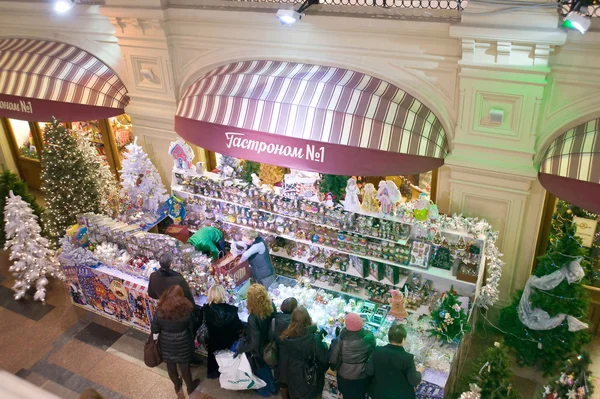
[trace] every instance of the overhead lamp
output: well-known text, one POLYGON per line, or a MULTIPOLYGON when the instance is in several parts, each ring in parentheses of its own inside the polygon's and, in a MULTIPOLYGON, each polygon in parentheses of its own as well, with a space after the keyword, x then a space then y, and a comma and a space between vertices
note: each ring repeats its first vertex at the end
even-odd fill
POLYGON ((75 0, 56 0, 54 3, 54 8, 56 12, 61 13, 65 13, 71 9, 75 6, 75 0))
POLYGON ((571 10, 565 18, 563 22, 562 26, 569 29, 575 29, 582 33, 582 34, 586 32, 589 28, 591 24, 591 18, 585 16, 579 13, 571 10))
POLYGON ((319 4, 319 0, 305 0, 300 6, 297 11, 293 9, 279 9, 276 15, 280 23, 285 26, 288 26, 293 24, 299 20, 304 16, 303 12, 312 5, 319 4))

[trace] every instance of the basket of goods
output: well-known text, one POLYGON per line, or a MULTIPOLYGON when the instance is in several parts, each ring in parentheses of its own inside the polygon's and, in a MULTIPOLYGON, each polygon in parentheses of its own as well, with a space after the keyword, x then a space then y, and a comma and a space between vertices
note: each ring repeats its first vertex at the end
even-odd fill
POLYGON ((250 278, 251 274, 249 263, 247 261, 239 263, 240 256, 234 256, 233 254, 229 254, 224 257, 214 262, 212 266, 215 274, 228 275, 233 278, 236 288, 242 284, 250 278))

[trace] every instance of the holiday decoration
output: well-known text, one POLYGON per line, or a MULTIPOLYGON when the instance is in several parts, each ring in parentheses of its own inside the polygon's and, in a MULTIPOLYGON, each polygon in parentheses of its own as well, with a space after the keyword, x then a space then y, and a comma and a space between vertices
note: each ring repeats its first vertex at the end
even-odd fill
POLYGON ((253 183, 253 174, 257 175, 260 171, 260 163, 255 162, 246 160, 241 164, 241 169, 240 178, 245 182, 249 184, 253 183))
POLYGON ((284 172, 282 168, 277 166, 265 164, 261 164, 260 169, 259 176, 263 184, 265 184, 268 186, 273 186, 278 183, 282 182, 284 176, 284 172))
MULTIPOLYGON (((0 220, 4 220, 6 200, 12 190, 15 196, 20 196, 24 201, 28 203, 34 213, 38 218, 38 223, 43 212, 43 208, 38 205, 35 199, 28 191, 28 187, 26 182, 20 179, 18 175, 3 167, 0 176, 0 220)), ((4 227, 5 227, 4 223, 0 223, 0 247, 4 247, 6 236, 4 227)))
POLYGON ((240 161, 236 158, 226 155, 221 155, 220 162, 217 168, 219 169, 219 174, 221 178, 229 179, 233 179, 239 177, 240 173, 240 161))
POLYGON ((74 224, 77 215, 82 213, 99 211, 101 194, 98 190, 97 172, 94 164, 90 162, 87 156, 81 152, 75 135, 56 119, 52 120, 44 129, 44 138, 45 142, 41 164, 42 168, 42 190, 45 195, 46 207, 44 227, 48 233, 49 238, 55 242, 64 235, 66 228, 74 224))
POLYGON ((542 399, 591 399, 594 390, 593 383, 593 377, 589 369, 591 362, 589 354, 583 351, 580 355, 567 359, 560 371, 560 375, 549 379, 548 384, 544 386, 542 394, 542 399))
POLYGON ((460 385, 464 386, 468 384, 471 396, 461 396, 460 398, 466 398, 477 397, 489 399, 518 399, 522 396, 513 388, 513 375, 511 367, 511 361, 504 346, 499 342, 495 342, 494 346, 486 349, 467 371, 462 379, 460 385), (474 394, 480 396, 472 396, 474 394))
POLYGON ((169 150, 169 154, 173 156, 174 160, 174 164, 176 168, 185 170, 193 168, 194 153, 192 149, 183 139, 180 138, 170 144, 169 150))
POLYGON ((133 142, 126 147, 128 151, 122 163, 122 169, 120 173, 120 183, 122 187, 122 196, 125 201, 127 214, 132 218, 141 213, 153 213, 157 211, 161 203, 163 203, 167 200, 166 189, 162 182, 158 171, 142 148, 137 143, 137 137, 133 142))
POLYGON ((457 295, 451 287, 451 290, 442 294, 442 299, 441 303, 437 309, 433 309, 431 313, 431 328, 429 331, 431 334, 448 343, 459 342, 462 337, 466 332, 470 331, 470 327, 467 323, 467 316, 462 308, 457 295))
POLYGON ((21 197, 11 191, 7 199, 4 216, 6 236, 5 250, 10 251, 9 259, 14 263, 8 268, 15 278, 13 288, 15 292, 14 299, 22 299, 29 288, 35 284, 36 291, 34 295, 34 300, 45 301, 46 289, 48 282, 48 275, 53 277, 64 278, 55 259, 55 253, 48 248, 49 243, 47 239, 40 236, 41 229, 37 221, 37 217, 27 202, 23 201, 21 197))
POLYGON ((408 314, 404 306, 404 298, 402 294, 399 290, 390 290, 391 296, 392 296, 389 301, 390 305, 390 310, 389 314, 394 317, 400 320, 406 318, 408 314))
POLYGON ((481 399, 481 389, 475 384, 470 384, 470 390, 462 393, 459 399, 481 399))
POLYGON ((320 192, 324 194, 331 193, 333 194, 335 201, 339 201, 344 197, 346 186, 349 178, 348 176, 332 175, 323 174, 319 188, 320 192))
POLYGON ((588 309, 587 290, 581 285, 588 263, 582 256, 585 251, 575 234, 575 228, 571 225, 565 224, 561 227, 562 235, 557 236, 545 255, 538 258, 538 266, 528 281, 524 290, 515 296, 512 304, 502 310, 499 323, 502 330, 506 331, 506 344, 515 349, 518 361, 522 364, 533 366, 540 361, 539 365, 545 374, 553 373, 556 369, 571 353, 580 351, 583 345, 589 341, 589 335, 585 321, 588 309))
POLYGON ((358 212, 361 207, 358 196, 359 192, 357 185, 356 179, 352 177, 352 178, 348 179, 346 188, 345 190, 346 192, 344 204, 344 210, 351 212, 358 212))
POLYGON ((436 251, 431 262, 431 266, 446 270, 450 270, 452 267, 453 261, 450 254, 450 250, 447 247, 439 246, 436 251))
POLYGON ((414 217, 418 220, 422 221, 427 219, 429 215, 429 208, 431 207, 432 203, 427 193, 420 193, 419 197, 414 206, 414 212, 413 210, 414 217))
POLYGON ((366 183, 362 191, 362 202, 361 206, 363 211, 370 212, 377 212, 379 209, 379 203, 377 199, 377 191, 372 183, 366 183))
POLYGON ((392 215, 395 209, 397 203, 400 201, 401 197, 400 193, 397 187, 393 181, 385 181, 381 180, 379 184, 379 188, 378 190, 377 197, 381 205, 381 212, 385 215, 392 215))

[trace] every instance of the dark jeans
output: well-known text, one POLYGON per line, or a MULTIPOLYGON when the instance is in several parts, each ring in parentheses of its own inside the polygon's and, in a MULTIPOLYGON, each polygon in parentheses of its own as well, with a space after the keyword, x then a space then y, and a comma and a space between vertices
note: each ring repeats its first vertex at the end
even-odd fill
POLYGON ((212 376, 210 375, 215 375, 219 370, 219 366, 216 360, 216 358, 214 352, 215 352, 214 348, 212 348, 210 344, 208 344, 207 353, 208 351, 207 371, 207 375, 212 376))
POLYGON ((189 364, 166 363, 167 368, 169 377, 175 386, 177 386, 179 379, 179 375, 177 367, 179 364, 179 370, 180 368, 182 378, 185 384, 188 389, 192 386, 192 378, 190 366, 189 364))
POLYGON ((349 380, 342 377, 338 374, 337 376, 338 388, 344 399, 364 399, 368 391, 369 385, 369 378, 354 380, 349 380))
POLYGON ((262 388, 256 390, 257 394, 261 396, 268 397, 273 393, 277 392, 274 379, 270 368, 267 364, 257 369, 256 376, 265 382, 266 386, 262 388))

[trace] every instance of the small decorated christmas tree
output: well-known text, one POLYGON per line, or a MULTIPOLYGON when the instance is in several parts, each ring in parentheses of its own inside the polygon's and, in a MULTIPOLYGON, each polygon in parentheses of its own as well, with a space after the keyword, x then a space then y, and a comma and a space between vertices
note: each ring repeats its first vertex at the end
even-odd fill
POLYGON ((448 343, 459 342, 463 335, 471 329, 467 322, 467 317, 458 299, 457 294, 451 286, 451 290, 442 294, 442 300, 439 307, 431 312, 431 328, 429 332, 443 341, 448 343))
POLYGON ((76 223, 76 216, 88 212, 99 212, 100 197, 93 167, 85 158, 78 146, 75 135, 55 118, 44 128, 44 147, 41 164, 42 168, 42 190, 45 194, 46 206, 45 221, 44 226, 50 238, 54 244, 63 236, 67 228, 76 223))
POLYGON ((258 175, 260 172, 260 163, 255 162, 251 161, 245 160, 241 167, 241 174, 240 178, 245 182, 251 185, 253 181, 252 174, 258 175))
POLYGON ((13 288, 15 292, 14 299, 22 299, 29 288, 35 284, 36 290, 34 300, 45 301, 46 287, 48 283, 47 275, 63 278, 53 251, 49 249, 49 241, 40 235, 41 229, 37 221, 37 217, 27 202, 11 191, 7 200, 4 217, 7 241, 4 249, 11 251, 9 259, 14 262, 8 270, 13 273, 15 280, 13 288))
POLYGON ((478 397, 489 399, 518 399, 522 396, 513 388, 513 375, 510 359, 504 346, 500 343, 496 342, 493 347, 486 349, 472 366, 466 378, 463 378, 461 385, 465 386, 468 384, 471 396, 465 396, 468 392, 463 393, 461 399, 474 397, 478 397))
POLYGON ((538 365, 546 375, 553 374, 571 353, 578 353, 590 338, 586 322, 588 307, 587 293, 582 284, 588 263, 584 257, 586 249, 581 246, 580 239, 575 236, 575 227, 571 224, 563 224, 561 228, 562 233, 556 237, 545 255, 538 258, 538 265, 522 292, 518 292, 510 305, 501 310, 499 325, 502 330, 506 332, 505 339, 506 345, 514 348, 519 364, 533 366, 538 365))
POLYGON ((349 176, 333 175, 323 174, 319 188, 319 189, 322 194, 332 193, 336 202, 342 200, 345 194, 345 190, 348 182, 349 176))
POLYGON ((259 177, 262 181, 262 183, 267 185, 272 186, 283 181, 284 175, 284 170, 280 167, 272 165, 265 164, 261 164, 260 167, 259 177))
POLYGON ((240 173, 240 161, 236 158, 231 156, 225 155, 221 155, 220 162, 218 166, 220 178, 227 178, 231 179, 238 178, 240 173))
MULTIPOLYGON (((16 195, 20 196, 25 202, 27 202, 32 209, 34 214, 39 218, 42 216, 43 208, 38 205, 35 199, 28 191, 27 183, 18 177, 19 176, 9 170, 2 167, 2 171, 0 174, 0 220, 4 220, 6 200, 11 191, 16 195)), ((6 239, 5 229, 4 223, 0 223, 0 247, 4 246, 6 239)))
POLYGON ((582 354, 567 360, 561 371, 559 376, 550 379, 548 385, 543 386, 542 399, 591 399, 593 392, 593 378, 589 368, 591 361, 588 353, 584 352, 582 354))
POLYGON ((154 213, 158 210, 159 206, 167 200, 166 189, 162 182, 158 171, 142 148, 137 143, 137 136, 133 143, 129 144, 126 148, 128 150, 122 163, 122 169, 120 175, 120 181, 122 188, 121 195, 125 202, 126 211, 128 215, 133 215, 141 213, 154 213))

